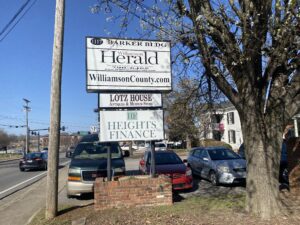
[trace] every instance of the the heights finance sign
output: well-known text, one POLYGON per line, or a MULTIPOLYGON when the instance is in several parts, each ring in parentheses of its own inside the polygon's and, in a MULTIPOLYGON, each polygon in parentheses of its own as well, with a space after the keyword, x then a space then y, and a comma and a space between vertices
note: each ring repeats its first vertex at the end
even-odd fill
POLYGON ((89 92, 122 91, 171 91, 172 87, 170 53, 170 42, 136 40, 127 40, 103 38, 86 37, 86 60, 87 70, 86 74, 87 84, 87 91, 89 92))
POLYGON ((140 140, 160 140, 164 139, 163 114, 163 110, 143 110, 127 111, 121 110, 123 111, 100 111, 100 133, 99 138, 101 142, 112 141, 117 141, 140 140))

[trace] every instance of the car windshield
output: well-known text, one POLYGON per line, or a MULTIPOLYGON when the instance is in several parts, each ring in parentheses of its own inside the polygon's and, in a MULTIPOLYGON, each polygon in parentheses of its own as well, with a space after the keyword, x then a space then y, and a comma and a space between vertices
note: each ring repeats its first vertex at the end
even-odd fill
POLYGON ((42 153, 29 153, 26 155, 26 159, 30 159, 41 158, 42 157, 42 153))
POLYGON ((240 157, 239 155, 235 153, 231 150, 227 149, 210 149, 212 150, 208 150, 209 155, 212 160, 226 160, 239 159, 240 157))
MULTIPOLYGON (((160 153, 156 152, 155 155, 155 164, 158 165, 176 164, 181 164, 183 163, 181 159, 174 153, 160 153)), ((151 160, 151 154, 150 154, 148 163, 150 164, 151 160)))
POLYGON ((110 147, 111 151, 111 158, 120 158, 121 156, 121 151, 119 145, 116 143, 79 143, 74 151, 73 158, 78 159, 96 159, 107 158, 107 152, 110 147))
POLYGON ((159 144, 155 144, 155 147, 165 147, 165 144, 161 143, 159 144))

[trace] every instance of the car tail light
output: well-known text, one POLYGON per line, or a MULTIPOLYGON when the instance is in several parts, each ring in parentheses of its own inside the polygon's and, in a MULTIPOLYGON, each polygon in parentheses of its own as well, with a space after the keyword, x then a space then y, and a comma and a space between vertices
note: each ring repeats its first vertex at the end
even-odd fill
POLYGON ((191 176, 192 174, 192 172, 190 168, 188 166, 186 169, 186 174, 185 172, 186 176, 191 176))
POLYGON ((35 161, 41 161, 43 159, 39 158, 36 158, 35 161))
POLYGON ((140 165, 143 166, 145 165, 145 160, 143 159, 141 160, 140 161, 140 165))

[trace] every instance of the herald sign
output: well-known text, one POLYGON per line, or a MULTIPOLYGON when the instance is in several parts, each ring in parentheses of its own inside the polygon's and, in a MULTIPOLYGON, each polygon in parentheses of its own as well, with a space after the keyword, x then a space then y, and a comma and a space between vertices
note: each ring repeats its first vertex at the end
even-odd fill
POLYGON ((100 108, 137 108, 156 107, 162 107, 162 97, 161 93, 101 93, 99 96, 100 108))
POLYGON ((172 91, 170 49, 170 42, 166 41, 136 40, 87 37, 86 40, 86 67, 87 92, 99 92, 115 90, 122 91, 130 90, 131 91, 172 91))
POLYGON ((164 131, 163 114, 163 110, 138 110, 130 111, 132 110, 124 110, 120 111, 100 111, 100 131, 99 138, 100 142, 121 141, 154 140, 160 140, 164 139, 164 131))

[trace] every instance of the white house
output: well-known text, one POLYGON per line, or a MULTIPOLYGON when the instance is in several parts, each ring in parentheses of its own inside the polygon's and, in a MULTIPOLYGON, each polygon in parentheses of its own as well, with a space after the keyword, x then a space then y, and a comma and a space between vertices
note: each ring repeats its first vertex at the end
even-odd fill
POLYGON ((243 142, 243 137, 241 127, 240 119, 237 111, 234 106, 230 103, 222 103, 215 109, 209 113, 204 113, 207 115, 201 117, 202 124, 203 126, 199 129, 202 129, 202 132, 200 132, 200 139, 213 139, 225 142, 231 145, 233 149, 238 149, 243 142))
MULTIPOLYGON (((201 126, 202 132, 200 132, 200 139, 207 139, 205 138, 219 140, 227 143, 231 145, 233 149, 238 149, 243 142, 243 137, 239 115, 235 108, 232 104, 227 102, 228 103, 223 103, 217 106, 212 112, 208 113, 206 111, 204 118, 202 115, 201 120, 202 121, 201 126)), ((294 122, 293 127, 291 130, 291 135, 299 138, 300 118, 300 114, 293 117, 294 122)))

